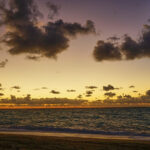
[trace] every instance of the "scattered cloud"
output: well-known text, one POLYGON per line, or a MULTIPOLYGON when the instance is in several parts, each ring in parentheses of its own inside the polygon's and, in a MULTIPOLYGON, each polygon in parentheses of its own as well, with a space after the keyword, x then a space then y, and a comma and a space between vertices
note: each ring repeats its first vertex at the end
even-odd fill
POLYGON ((2 93, 0 93, 0 97, 3 96, 5 95, 2 93))
POLYGON ((83 96, 81 94, 76 97, 80 99, 83 97, 83 96))
POLYGON ((129 88, 136 88, 134 87, 136 86, 133 85, 129 86, 129 88))
POLYGON ((72 89, 71 90, 67 90, 67 92, 76 92, 76 90, 72 89))
POLYGON ((94 57, 96 61, 100 61, 109 60, 113 61, 114 60, 121 60, 121 54, 118 47, 113 44, 114 43, 108 42, 106 42, 101 40, 97 42, 97 44, 94 49, 93 54, 94 57))
POLYGON ((93 93, 93 91, 86 91, 87 96, 88 95, 92 95, 93 93))
POLYGON ((40 59, 40 57, 38 56, 26 56, 26 58, 30 60, 39 61, 40 59))
POLYGON ((126 60, 131 60, 138 59, 146 57, 150 58, 150 43, 149 45, 150 37, 150 25, 146 25, 148 24, 144 25, 144 29, 142 31, 141 35, 137 41, 133 39, 128 35, 124 35, 123 40, 118 42, 119 38, 115 37, 112 37, 108 38, 108 41, 103 41, 101 40, 97 42, 97 44, 94 49, 93 54, 95 60, 101 62, 101 61, 126 60), (116 40, 117 42, 117 43, 115 42, 116 40), (118 44, 119 43, 121 44, 118 44))
POLYGON ((147 90, 146 92, 146 96, 150 96, 150 90, 147 90))
POLYGON ((41 90, 38 88, 34 88, 36 89, 32 89, 35 91, 41 90))
POLYGON ((132 91, 135 93, 139 92, 135 90, 136 91, 132 91))
POLYGON ((103 90, 106 91, 114 90, 115 89, 114 86, 113 86, 109 84, 108 86, 103 86, 103 90))
POLYGON ((0 62, 0 68, 4 68, 8 62, 8 59, 4 59, 6 60, 0 62))
POLYGON ((56 94, 60 94, 60 92, 59 91, 51 90, 51 92, 49 93, 56 94))
POLYGON ((22 88, 19 86, 14 86, 10 88, 15 89, 17 89, 18 90, 22 88))
POLYGON ((0 87, 0 91, 3 91, 5 89, 1 88, 0 87))
POLYGON ((41 89, 45 90, 49 89, 47 87, 42 87, 41 89))
POLYGON ((97 89, 99 87, 95 86, 86 86, 87 89, 97 89))
MULTIPOLYGON (((44 25, 40 27, 38 25, 39 20, 42 16, 42 14, 38 9, 36 5, 33 0, 9 0, 7 4, 3 1, 1 0, 0 7, 0 20, 1 26, 3 26, 9 29, 2 37, 1 41, 9 48, 8 52, 13 55, 26 54, 28 59, 37 60, 41 57, 56 58, 57 58, 57 55, 65 50, 69 47, 69 44, 70 38, 74 38, 79 34, 84 34, 95 33, 95 29, 94 24, 92 21, 88 20, 85 25, 82 25, 78 23, 75 23, 65 22, 61 19, 55 21, 51 21, 51 20, 44 25), (38 55, 38 58, 35 56, 38 55)), ((48 3, 49 11, 50 12, 49 17, 53 19, 54 15, 58 13, 58 7, 52 3, 48 3)))
POLYGON ((59 12, 60 6, 54 4, 49 1, 50 2, 46 2, 48 3, 46 4, 49 9, 49 11, 48 18, 53 19, 54 19, 55 16, 59 14, 59 12))
POLYGON ((110 97, 113 97, 117 94, 112 92, 108 92, 103 95, 110 97))
POLYGON ((59 106, 58 105, 62 106, 71 105, 71 106, 74 105, 78 106, 83 105, 89 101, 85 100, 78 100, 74 99, 60 98, 45 98, 37 99, 31 98, 31 96, 29 93, 27 96, 20 98, 17 97, 13 95, 11 95, 10 99, 1 99, 0 101, 0 105, 2 102, 2 104, 6 103, 4 104, 10 104, 23 105, 23 104, 31 106, 39 106, 39 105, 41 106, 46 104, 47 105, 55 105, 59 106))
POLYGON ((129 99, 133 97, 130 95, 124 95, 123 97, 129 99))

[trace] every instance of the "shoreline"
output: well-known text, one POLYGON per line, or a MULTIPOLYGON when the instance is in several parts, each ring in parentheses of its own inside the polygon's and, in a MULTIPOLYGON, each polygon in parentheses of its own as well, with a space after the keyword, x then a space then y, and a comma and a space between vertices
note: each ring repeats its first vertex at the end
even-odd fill
POLYGON ((128 135, 130 136, 122 135, 112 135, 96 134, 90 134, 86 133, 88 134, 80 133, 72 133, 58 132, 54 132, 38 131, 31 131, 19 130, 17 131, 0 131, 0 135, 20 135, 31 136, 48 137, 53 137, 68 138, 68 137, 71 138, 76 138, 91 139, 95 139, 112 140, 122 140, 139 141, 150 141, 150 136, 132 136, 128 135))
POLYGON ((79 137, 73 136, 75 137, 65 136, 60 136, 58 137, 57 135, 53 136, 44 134, 40 135, 35 133, 34 135, 30 135, 29 133, 23 134, 17 133, 19 134, 7 132, 4 133, 0 132, 0 150, 149 150, 150 148, 150 143, 149 141, 141 140, 133 139, 135 140, 125 139, 113 139, 97 138, 87 137, 89 138, 83 137, 79 137))

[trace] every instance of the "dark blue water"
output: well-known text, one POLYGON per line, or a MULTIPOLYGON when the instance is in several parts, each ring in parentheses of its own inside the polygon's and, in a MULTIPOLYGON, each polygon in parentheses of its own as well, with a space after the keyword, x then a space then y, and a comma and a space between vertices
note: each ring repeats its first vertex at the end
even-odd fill
POLYGON ((23 109, 19 110, 0 110, 0 130, 19 130, 40 131, 47 131, 77 133, 88 133, 112 135, 133 135, 150 136, 150 108, 111 108, 95 109, 90 109, 31 109, 27 110, 23 109))

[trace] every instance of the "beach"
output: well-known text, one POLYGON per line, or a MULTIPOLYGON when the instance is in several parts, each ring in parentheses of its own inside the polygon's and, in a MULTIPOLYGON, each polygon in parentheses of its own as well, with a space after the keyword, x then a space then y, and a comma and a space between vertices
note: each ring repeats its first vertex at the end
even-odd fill
POLYGON ((84 137, 83 134, 81 137, 74 135, 73 137, 72 135, 68 136, 60 133, 60 137, 58 132, 57 134, 54 133, 49 134, 47 133, 43 134, 39 132, 40 133, 34 132, 36 133, 26 132, 1 132, 0 135, 0 150, 149 150, 150 148, 150 141, 148 140, 125 138, 121 138, 101 137, 92 137, 92 138, 88 135, 84 137))

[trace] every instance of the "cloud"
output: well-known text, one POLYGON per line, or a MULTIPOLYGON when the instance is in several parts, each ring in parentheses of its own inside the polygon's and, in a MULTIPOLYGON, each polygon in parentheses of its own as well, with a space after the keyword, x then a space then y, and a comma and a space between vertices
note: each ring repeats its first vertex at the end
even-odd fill
POLYGON ((58 6, 50 2, 47 2, 47 6, 49 9, 49 13, 48 17, 51 19, 53 19, 55 15, 58 15, 60 7, 61 6, 58 6))
POLYGON ((81 94, 76 97, 80 99, 83 97, 83 96, 81 94))
POLYGON ((136 93, 139 92, 135 90, 132 92, 136 93))
POLYGON ((93 94, 93 91, 86 91, 86 94, 89 95, 93 94))
POLYGON ((4 68, 8 62, 8 60, 6 58, 5 60, 0 62, 0 68, 4 68))
POLYGON ((45 90, 49 88, 46 87, 42 87, 41 89, 45 90))
POLYGON ((108 92, 103 95, 110 97, 114 97, 116 94, 117 93, 108 92))
POLYGON ((106 91, 114 90, 115 89, 114 86, 113 86, 109 84, 108 86, 103 86, 103 90, 106 91))
POLYGON ((49 93, 56 94, 60 94, 60 92, 59 91, 51 90, 51 92, 49 93))
POLYGON ((0 82, 0 87, 2 87, 2 84, 0 82))
POLYGON ((99 87, 96 86, 86 86, 87 89, 95 89, 99 87))
POLYGON ((67 90, 67 92, 76 92, 76 90, 70 89, 72 90, 67 90))
POLYGON ((132 39, 129 35, 124 35, 123 40, 116 43, 113 41, 120 40, 114 37, 113 39, 112 37, 108 38, 108 41, 98 41, 96 46, 95 47, 93 53, 93 57, 94 55, 95 60, 100 62, 103 61, 111 61, 116 60, 114 61, 125 60, 131 60, 143 58, 147 57, 150 58, 150 25, 144 25, 144 27, 142 31, 141 36, 136 40, 132 39))
MULTIPOLYGON (((88 20, 84 26, 78 23, 73 23, 65 22, 61 19, 57 20, 53 22, 50 20, 44 25, 40 27, 38 25, 39 18, 43 15, 41 13, 38 9, 36 5, 33 1, 34 0, 9 0, 7 5, 2 1, 0 4, 0 18, 1 25, 2 25, 9 29, 3 36, 2 41, 9 49, 8 52, 13 55, 26 54, 28 59, 37 60, 37 57, 34 56, 38 55, 40 57, 57 58, 57 55, 65 50, 69 47, 69 42, 71 38, 75 38, 78 34, 84 34, 95 33, 95 29, 94 24, 92 21, 88 20)), ((48 6, 51 13, 51 17, 53 17, 56 12, 57 14, 57 7, 49 2, 48 6)))
POLYGON ((37 56, 26 56, 26 58, 30 60, 39 61, 41 57, 37 56))
POLYGON ((19 86, 14 86, 10 88, 15 89, 17 89, 18 90, 22 88, 19 86))
POLYGON ((121 54, 117 46, 116 47, 113 43, 109 42, 107 42, 100 40, 102 41, 98 41, 97 44, 94 49, 93 54, 94 57, 96 61, 100 61, 109 60, 113 61, 114 60, 121 60, 121 54))
POLYGON ((147 90, 146 92, 146 96, 150 96, 150 90, 147 90))
POLYGON ((57 105, 62 106, 67 106, 65 105, 69 106, 67 105, 76 106, 85 105, 85 103, 89 102, 86 100, 69 99, 65 98, 43 98, 37 99, 31 98, 31 96, 29 93, 27 96, 20 98, 13 95, 10 95, 12 96, 8 99, 0 99, 0 104, 9 104, 22 105, 37 106, 42 106, 46 104, 47 105, 51 105, 49 106, 53 105, 54 107, 54 105, 59 106, 57 105))
POLYGON ((136 86, 133 85, 129 86, 129 88, 136 88, 134 87, 136 86))
POLYGON ((86 91, 86 97, 91 97, 93 93, 93 91, 86 91))
POLYGON ((124 95, 123 97, 129 99, 133 97, 130 95, 124 95))
POLYGON ((38 88, 34 88, 36 89, 32 89, 35 91, 41 90, 38 88))
POLYGON ((3 96, 5 95, 2 93, 0 93, 0 97, 3 96))

